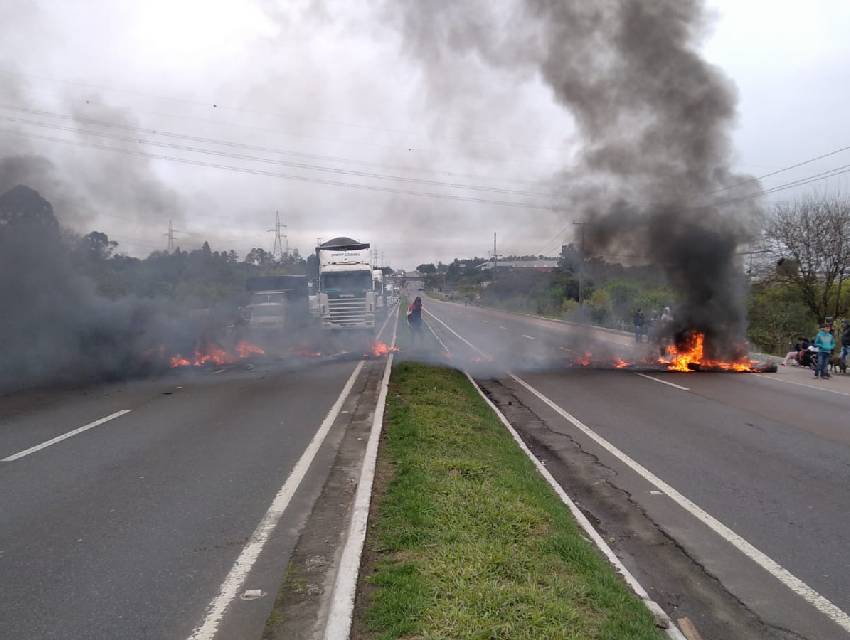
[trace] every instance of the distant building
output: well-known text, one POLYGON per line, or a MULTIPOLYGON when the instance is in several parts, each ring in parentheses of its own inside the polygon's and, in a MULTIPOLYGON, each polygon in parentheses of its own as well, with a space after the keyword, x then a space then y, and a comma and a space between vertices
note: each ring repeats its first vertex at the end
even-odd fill
MULTIPOLYGON (((519 270, 526 269, 541 272, 553 272, 558 266, 559 259, 555 259, 543 258, 545 259, 527 260, 503 261, 498 261, 497 266, 499 270, 519 270)), ((488 261, 479 266, 479 270, 486 271, 493 269, 493 261, 488 261)))

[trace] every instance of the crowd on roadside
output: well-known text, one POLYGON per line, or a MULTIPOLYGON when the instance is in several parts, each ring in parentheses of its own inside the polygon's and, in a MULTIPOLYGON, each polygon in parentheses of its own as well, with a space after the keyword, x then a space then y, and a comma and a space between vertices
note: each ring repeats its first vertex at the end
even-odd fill
POLYGON ((850 353, 850 322, 846 318, 834 324, 830 318, 819 326, 818 334, 812 340, 804 336, 798 336, 797 340, 790 348, 782 364, 813 368, 815 378, 826 379, 830 378, 830 371, 838 370, 845 374, 847 370, 847 360, 850 353))
POLYGON ((639 306, 633 314, 633 321, 635 341, 637 343, 653 341, 658 342, 658 337, 669 332, 669 328, 674 320, 670 306, 666 306, 660 313, 651 313, 648 317, 639 306))

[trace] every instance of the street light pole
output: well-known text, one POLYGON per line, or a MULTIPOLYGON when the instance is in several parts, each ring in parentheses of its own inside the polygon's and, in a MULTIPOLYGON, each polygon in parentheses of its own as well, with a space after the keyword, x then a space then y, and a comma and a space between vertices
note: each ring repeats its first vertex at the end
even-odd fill
POLYGON ((584 276, 583 278, 585 254, 585 239, 584 226, 588 223, 584 222, 574 222, 572 223, 580 228, 579 257, 580 258, 579 267, 579 303, 580 307, 583 307, 583 290, 584 286, 583 284, 584 276))

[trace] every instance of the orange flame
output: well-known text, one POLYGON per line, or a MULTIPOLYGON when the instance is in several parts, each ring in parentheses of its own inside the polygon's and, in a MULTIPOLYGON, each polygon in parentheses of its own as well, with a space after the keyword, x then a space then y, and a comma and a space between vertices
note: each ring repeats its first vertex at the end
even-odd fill
POLYGON ((241 339, 236 346, 236 351, 240 359, 241 358, 246 358, 255 355, 265 355, 265 350, 258 346, 241 339))
POLYGON ((631 365, 632 364, 618 357, 614 361, 613 366, 614 364, 614 368, 620 369, 625 368, 631 365))
POLYGON ((585 352, 583 355, 575 360, 575 363, 583 367, 589 367, 592 363, 592 354, 589 352, 585 352))
POLYGON ((243 340, 237 344, 233 353, 227 351, 218 345, 210 343, 204 348, 196 347, 193 359, 185 357, 178 353, 170 357, 169 362, 171 368, 193 366, 200 367, 208 364, 217 365, 231 364, 241 359, 266 353, 262 348, 243 340))
POLYGON ((376 357, 384 356, 392 352, 396 352, 399 350, 397 346, 392 346, 380 341, 374 341, 372 348, 372 355, 376 357))
POLYGON ((704 357, 704 347, 705 335, 701 332, 692 332, 689 337, 686 344, 679 347, 671 344, 666 347, 665 354, 658 362, 667 365, 668 371, 691 372, 697 369, 712 369, 726 371, 745 372, 753 370, 754 361, 743 359, 732 361, 727 361, 708 359, 704 357))

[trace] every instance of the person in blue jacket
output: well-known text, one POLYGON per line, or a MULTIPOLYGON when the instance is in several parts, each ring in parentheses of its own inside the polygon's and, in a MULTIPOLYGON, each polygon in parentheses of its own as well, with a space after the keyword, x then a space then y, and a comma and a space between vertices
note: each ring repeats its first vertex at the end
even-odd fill
POLYGON ((828 365, 830 357, 835 347, 835 339, 827 324, 822 324, 818 333, 815 338, 814 346, 818 348, 818 359, 815 372, 815 379, 820 375, 821 379, 825 379, 830 377, 828 373, 828 365))

